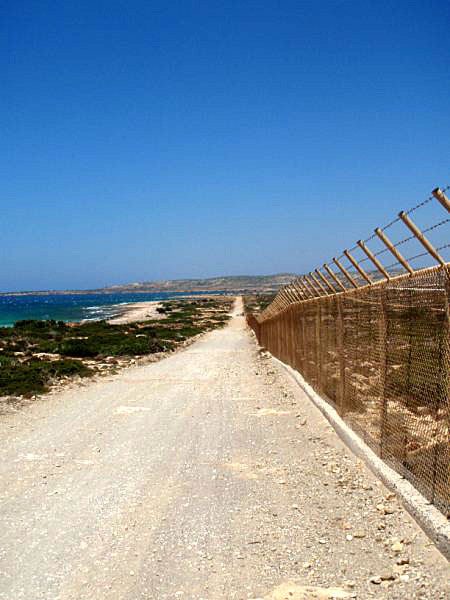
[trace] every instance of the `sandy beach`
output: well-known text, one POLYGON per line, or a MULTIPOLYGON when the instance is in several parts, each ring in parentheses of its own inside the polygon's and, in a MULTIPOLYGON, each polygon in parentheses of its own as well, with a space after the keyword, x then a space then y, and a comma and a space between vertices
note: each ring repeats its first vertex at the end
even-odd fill
POLYGON ((157 308, 162 306, 161 302, 157 301, 148 301, 144 302, 139 302, 127 304, 121 307, 121 314, 107 321, 111 324, 124 324, 139 321, 143 321, 153 319, 160 319, 165 316, 157 312, 157 308))

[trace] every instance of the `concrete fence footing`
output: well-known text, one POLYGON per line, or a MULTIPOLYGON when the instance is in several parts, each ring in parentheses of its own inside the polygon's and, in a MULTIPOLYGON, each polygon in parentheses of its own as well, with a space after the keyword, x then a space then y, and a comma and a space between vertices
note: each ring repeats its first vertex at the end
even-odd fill
POLYGON ((354 454, 363 461, 366 465, 384 484, 390 490, 395 493, 406 510, 414 519, 445 557, 450 561, 450 524, 444 515, 418 492, 411 483, 384 463, 344 421, 332 406, 319 396, 300 374, 288 365, 271 355, 272 359, 283 367, 302 389, 330 423, 339 437, 354 454))

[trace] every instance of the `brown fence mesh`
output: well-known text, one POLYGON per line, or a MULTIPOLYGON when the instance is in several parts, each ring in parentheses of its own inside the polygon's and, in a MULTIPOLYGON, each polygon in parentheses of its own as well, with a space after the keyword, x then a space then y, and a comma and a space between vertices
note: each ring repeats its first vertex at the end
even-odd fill
POLYGON ((301 372, 305 379, 334 406, 342 417, 386 463, 412 482, 433 504, 446 514, 450 513, 449 455, 450 319, 450 265, 446 264, 354 290, 292 303, 278 308, 278 312, 259 317, 248 315, 248 323, 254 330, 260 344, 281 360, 301 372))

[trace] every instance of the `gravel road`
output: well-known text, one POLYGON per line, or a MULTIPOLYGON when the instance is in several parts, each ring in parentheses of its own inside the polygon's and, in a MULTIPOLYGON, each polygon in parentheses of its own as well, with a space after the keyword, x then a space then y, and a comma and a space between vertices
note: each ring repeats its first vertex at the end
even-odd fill
POLYGON ((337 598, 380 599, 449 598, 448 564, 395 499, 339 441, 333 430, 287 374, 259 350, 241 315, 243 303, 238 299, 232 320, 224 329, 213 331, 183 351, 157 363, 128 369, 120 374, 42 398, 26 408, 0 416, 1 453, 0 472, 0 598, 10 600, 79 600, 84 599, 125 600, 228 600, 237 599, 296 600, 337 598))

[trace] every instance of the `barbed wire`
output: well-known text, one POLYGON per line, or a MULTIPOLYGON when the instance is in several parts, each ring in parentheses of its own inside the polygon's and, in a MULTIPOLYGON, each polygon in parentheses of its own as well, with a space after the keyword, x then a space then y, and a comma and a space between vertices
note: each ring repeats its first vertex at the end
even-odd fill
MULTIPOLYGON (((384 227, 380 228, 383 232, 385 231, 395 224, 400 221, 400 218, 398 217, 386 225, 384 227)), ((374 235, 376 235, 375 233, 374 235)))
POLYGON ((408 262, 413 262, 415 260, 424 256, 429 256, 429 253, 426 251, 416 255, 408 258, 408 262))
MULTIPOLYGON (((303 286, 307 289, 307 293, 313 295, 310 297, 318 297, 322 296, 321 292, 316 287, 318 282, 312 283, 307 280, 303 282, 302 276, 297 276, 292 283, 302 283, 296 292, 300 291, 304 296, 303 286)), ((338 266, 333 261, 330 263, 325 263, 339 283, 347 289, 351 289, 351 283, 338 266)), ((348 258, 343 252, 336 260, 347 259, 351 266, 345 267, 349 276, 354 279, 357 284, 366 283, 365 279, 348 258)), ((407 210, 403 213, 409 215, 428 204, 435 198, 432 194, 428 198, 407 210)), ((420 231, 424 234, 434 230, 450 222, 450 217, 427 227, 420 231)), ((330 287, 334 288, 336 292, 342 291, 333 278, 326 270, 322 273, 330 287)), ((292 299, 293 290, 288 290, 288 286, 284 286, 279 292, 280 296, 289 303, 292 299)), ((412 240, 417 240, 416 235, 410 235, 391 245, 396 248, 412 240)), ((429 252, 425 251, 411 257, 407 257, 406 260, 411 262, 426 256, 430 256, 429 252)), ((380 228, 383 232, 402 220, 399 216, 392 220, 392 221, 380 228)), ((390 252, 390 248, 385 247, 373 254, 374 258, 390 252)), ((399 260, 383 268, 388 271, 395 267, 400 266, 405 269, 399 260)), ((367 243, 374 239, 379 237, 375 231, 363 241, 367 243)), ((372 260, 367 256, 358 261, 355 259, 357 266, 372 260)), ((371 274, 376 280, 381 276, 379 270, 375 269, 371 274)), ((437 252, 450 247, 450 242, 435 249, 437 252)), ((361 248, 358 243, 347 251, 350 253, 361 248)), ((450 184, 440 190, 445 194, 450 188, 450 184)), ((265 309, 269 310, 270 306, 265 309)))
POLYGON ((366 257, 362 259, 357 263, 360 264, 361 264, 365 262, 370 260, 369 257, 366 257))
POLYGON ((375 253, 374 252, 374 257, 376 257, 389 251, 389 249, 387 248, 383 248, 383 249, 375 253))
MULTIPOLYGON (((426 228, 422 230, 423 235, 424 234, 437 228, 445 224, 450 222, 450 218, 448 218, 444 220, 426 228)), ((417 239, 415 235, 411 235, 399 241, 394 244, 393 243, 394 247, 397 247, 406 243, 414 239, 417 239)))
POLYGON ((422 233, 425 233, 433 230, 445 224, 450 222, 450 218, 448 218, 431 226, 423 230, 422 229, 422 233))
MULTIPOLYGON (((405 211, 404 211, 407 216, 426 205, 433 200, 435 196, 431 195, 423 201, 405 211)), ((395 224, 402 220, 400 218, 399 216, 392 220, 392 221, 380 228, 383 232, 387 230, 395 224)), ((362 240, 366 243, 372 240, 377 237, 377 233, 373 233, 373 234, 364 240, 362 240)), ((443 193, 444 193, 450 189, 450 185, 448 185, 442 189, 443 193)))
MULTIPOLYGON (((408 257, 407 261, 411 262, 415 260, 424 256, 429 256, 429 252, 427 251, 426 251, 409 258, 408 257)), ((436 252, 440 252, 439 251, 450 247, 450 243, 444 245, 442 245, 436 248, 436 252)))
POLYGON ((412 213, 420 208, 424 206, 434 199, 434 195, 430 195, 427 199, 406 211, 405 212, 406 215, 408 215, 412 213))
POLYGON ((386 271, 387 271, 395 266, 400 265, 402 264, 398 261, 395 262, 385 267, 386 271))
POLYGON ((413 239, 417 239, 415 235, 412 235, 405 238, 394 244, 394 247, 397 247, 404 244, 405 243, 413 239))
POLYGON ((373 233, 371 236, 363 240, 364 243, 367 243, 376 237, 377 237, 376 233, 373 233))

